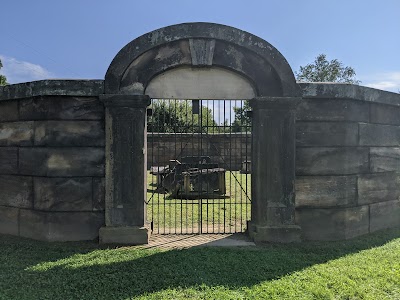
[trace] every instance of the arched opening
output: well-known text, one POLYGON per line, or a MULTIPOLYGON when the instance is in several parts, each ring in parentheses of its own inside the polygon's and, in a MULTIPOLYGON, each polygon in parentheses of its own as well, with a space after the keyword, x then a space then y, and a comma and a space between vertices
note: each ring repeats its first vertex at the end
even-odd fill
MULTIPOLYGON (((129 43, 116 55, 107 72, 105 79, 105 93, 102 97, 106 107, 106 226, 100 230, 100 239, 104 242, 116 242, 139 243, 146 242, 151 231, 146 226, 147 160, 146 111, 152 99, 189 99, 206 101, 212 99, 249 100, 253 109, 252 152, 253 175, 251 179, 252 217, 249 233, 257 241, 279 240, 284 241, 298 240, 300 231, 294 219, 294 108, 300 94, 291 69, 284 57, 269 43, 251 34, 231 27, 208 23, 186 23, 163 28, 144 35, 129 43)), ((198 101, 192 103, 192 112, 202 114, 203 106, 198 101)), ((204 129, 200 123, 200 135, 204 129)), ((198 158, 203 156, 200 150, 198 158)))

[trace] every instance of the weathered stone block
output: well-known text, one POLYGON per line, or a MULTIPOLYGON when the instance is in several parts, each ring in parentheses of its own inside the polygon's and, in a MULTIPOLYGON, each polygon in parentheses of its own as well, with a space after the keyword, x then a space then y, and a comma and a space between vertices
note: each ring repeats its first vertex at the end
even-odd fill
POLYGON ((385 125, 373 124, 359 124, 360 130, 359 128, 360 140, 360 145, 367 146, 400 146, 400 126, 385 125))
POLYGON ((350 174, 365 173, 369 171, 369 149, 367 148, 344 147, 338 148, 324 148, 297 148, 296 157, 296 175, 345 175, 350 174))
POLYGON ((370 147, 370 166, 371 172, 382 172, 393 171, 400 172, 400 148, 390 147, 370 147))
POLYGON ((135 245, 148 244, 151 233, 151 230, 145 227, 139 227, 134 226, 130 227, 101 227, 99 231, 99 244, 122 244, 135 245))
POLYGON ((18 174, 18 148, 6 147, 0 147, 0 174, 18 174))
POLYGON ((91 240, 97 238, 99 228, 104 225, 104 213, 88 212, 47 212, 27 210, 21 209, 20 216, 20 236, 47 241, 68 241, 91 240))
POLYGON ((18 120, 18 101, 0 101, 0 122, 7 121, 13 121, 18 120))
POLYGON ((52 211, 92 211, 92 177, 72 178, 51 178, 37 177, 34 178, 35 198, 34 208, 37 210, 52 211))
POLYGON ((96 211, 104 211, 105 207, 105 178, 98 178, 94 177, 93 180, 93 210, 96 211))
POLYGON ((19 155, 19 163, 20 173, 26 175, 61 177, 66 177, 104 176, 104 162, 105 158, 104 149, 91 147, 89 148, 82 147, 80 148, 21 148, 19 155))
POLYGON ((36 97, 20 100, 19 114, 21 120, 44 120, 48 119, 77 120, 77 119, 84 120, 100 120, 104 118, 104 108, 101 102, 95 97, 82 97, 60 96, 43 96, 41 97, 36 97))
POLYGON ((370 122, 372 123, 376 123, 394 125, 400 125, 400 108, 399 106, 387 105, 375 104, 371 104, 370 107, 370 122))
POLYGON ((358 125, 355 123, 347 123, 325 122, 296 122, 296 145, 299 146, 356 146, 358 142, 358 125))
POLYGON ((400 227, 400 200, 394 200, 390 201, 372 204, 370 206, 370 232, 372 232, 383 229, 389 228, 400 227))
POLYGON ((300 226, 295 225, 275 226, 261 226, 253 225, 250 221, 249 226, 249 234, 253 241, 257 243, 273 242, 278 243, 284 243, 301 242, 301 230, 300 226))
POLYGON ((400 195, 400 173, 390 172, 392 173, 384 173, 372 174, 360 175, 358 179, 358 204, 367 204, 371 203, 387 201, 392 200, 399 199, 400 195))
POLYGON ((313 209, 309 208, 299 209, 296 210, 296 220, 302 229, 303 239, 308 240, 313 240, 330 241, 348 239, 361 235, 369 233, 369 210, 368 205, 350 208, 339 208, 313 209))
POLYGON ((365 122, 369 122, 369 103, 360 101, 341 99, 303 99, 303 100, 298 107, 296 117, 300 121, 342 121, 365 122))
POLYGON ((0 175, 0 205, 24 208, 32 208, 33 204, 33 190, 32 177, 22 176, 4 175, 0 175))
POLYGON ((0 234, 5 234, 16 235, 16 237, 19 233, 19 210, 18 208, 10 207, 0 206, 0 234))
POLYGON ((300 176, 296 178, 296 207, 319 207, 317 208, 344 206, 352 206, 356 204, 357 200, 357 176, 325 176, 321 177, 313 176, 300 176))
POLYGON ((39 121, 35 123, 35 145, 40 146, 104 146, 105 142, 105 135, 103 122, 99 121, 39 121))
POLYGON ((0 123, 0 146, 31 146, 33 143, 33 122, 28 121, 26 122, 14 122, 0 123))

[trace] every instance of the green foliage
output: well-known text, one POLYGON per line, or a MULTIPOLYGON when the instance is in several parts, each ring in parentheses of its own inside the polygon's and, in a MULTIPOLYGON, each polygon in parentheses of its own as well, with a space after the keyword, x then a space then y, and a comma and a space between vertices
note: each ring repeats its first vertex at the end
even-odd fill
MULTIPOLYGON (((5 76, 0 74, 0 86, 7 85, 7 83, 8 85, 7 80, 5 76)), ((1 60, 0 61, 0 70, 3 66, 1 60)))
POLYGON ((234 112, 235 115, 234 120, 232 123, 232 131, 235 132, 247 132, 251 130, 251 118, 247 114, 248 111, 251 111, 250 104, 248 100, 245 100, 242 106, 233 108, 234 112))
POLYGON ((170 133, 177 132, 183 133, 200 132, 200 124, 203 129, 203 132, 209 132, 209 127, 218 126, 213 118, 211 109, 204 106, 201 106, 200 114, 193 114, 192 107, 192 101, 184 100, 168 100, 160 99, 158 100, 153 100, 151 107, 153 111, 153 115, 148 118, 148 132, 170 133))
POLYGON ((316 57, 315 62, 305 65, 307 66, 300 66, 299 72, 295 72, 298 81, 307 82, 334 82, 345 83, 358 84, 361 82, 355 78, 356 72, 352 67, 344 66, 343 67, 343 63, 335 59, 328 61, 325 54, 321 54, 316 57))
POLYGON ((138 247, 113 247, 102 249, 96 242, 74 243, 49 243, 8 236, 0 234, 0 299, 17 300, 50 299, 240 299, 381 299, 400 299, 400 229, 393 229, 347 241, 333 242, 307 242, 296 244, 269 244, 259 247, 224 248, 214 247, 169 250, 145 249, 138 247))

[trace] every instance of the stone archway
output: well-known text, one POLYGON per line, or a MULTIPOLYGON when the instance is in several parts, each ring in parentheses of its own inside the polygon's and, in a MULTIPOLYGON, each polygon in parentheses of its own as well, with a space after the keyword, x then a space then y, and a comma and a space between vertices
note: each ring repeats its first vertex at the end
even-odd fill
POLYGON ((295 109, 301 94, 290 67, 280 52, 267 42, 253 35, 235 28, 211 23, 187 23, 162 28, 146 34, 134 40, 121 49, 110 65, 105 77, 105 94, 100 96, 106 107, 106 226, 100 229, 100 241, 106 243, 120 243, 139 244, 147 242, 150 234, 145 218, 146 169, 146 108, 150 103, 150 97, 169 98, 251 99, 253 111, 253 136, 252 157, 253 161, 252 192, 252 218, 248 233, 257 241, 297 241, 300 237, 300 229, 295 223, 294 189, 295 171, 295 109), (210 86, 209 76, 221 84, 210 86), (206 94, 203 90, 202 86, 209 87, 206 94))

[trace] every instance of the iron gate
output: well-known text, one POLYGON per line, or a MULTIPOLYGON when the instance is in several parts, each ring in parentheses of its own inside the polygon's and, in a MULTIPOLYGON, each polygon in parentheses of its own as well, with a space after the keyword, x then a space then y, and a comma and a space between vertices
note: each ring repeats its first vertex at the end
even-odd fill
POLYGON ((250 219, 251 199, 251 157, 251 120, 248 112, 249 106, 247 101, 231 100, 197 100, 153 99, 148 115, 147 130, 148 159, 147 172, 147 220, 151 222, 153 232, 163 234, 226 233, 244 232, 250 219))

